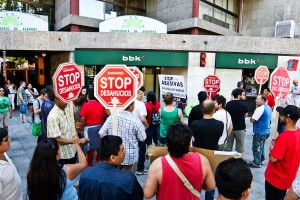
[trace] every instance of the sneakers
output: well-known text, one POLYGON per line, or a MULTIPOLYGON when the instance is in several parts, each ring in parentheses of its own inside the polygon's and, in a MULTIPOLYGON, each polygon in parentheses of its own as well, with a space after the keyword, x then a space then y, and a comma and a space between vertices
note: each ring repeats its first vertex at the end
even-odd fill
POLYGON ((253 163, 249 163, 248 166, 251 168, 261 168, 261 165, 258 165, 252 162, 253 163))
POLYGON ((136 175, 146 175, 148 171, 149 170, 145 169, 142 171, 136 171, 136 175))

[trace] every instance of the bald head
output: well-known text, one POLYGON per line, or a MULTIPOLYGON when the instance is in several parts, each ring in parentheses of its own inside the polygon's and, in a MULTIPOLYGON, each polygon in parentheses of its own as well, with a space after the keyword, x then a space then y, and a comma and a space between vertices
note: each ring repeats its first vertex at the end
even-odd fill
POLYGON ((202 104, 202 110, 203 114, 213 114, 215 111, 215 102, 211 100, 205 100, 202 104))

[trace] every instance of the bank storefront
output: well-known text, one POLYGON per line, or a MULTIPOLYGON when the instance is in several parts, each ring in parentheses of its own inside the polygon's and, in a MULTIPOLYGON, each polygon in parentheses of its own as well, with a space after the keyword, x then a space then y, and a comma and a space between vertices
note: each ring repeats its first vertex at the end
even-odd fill
MULTIPOLYGON (((233 89, 237 87, 237 81, 244 81, 244 88, 246 93, 248 106, 250 112, 253 112, 255 108, 255 99, 258 94, 259 90, 259 84, 256 83, 254 79, 255 70, 261 65, 267 66, 271 74, 278 64, 278 55, 254 54, 246 54, 224 53, 216 53, 216 68, 215 73, 221 80, 221 93, 225 95, 227 99, 230 99, 231 93, 233 89)), ((269 81, 262 86, 262 90, 268 87, 269 81)))
POLYGON ((160 74, 183 75, 186 80, 188 65, 188 52, 176 52, 154 51, 145 51, 123 50, 98 50, 94 49, 90 50, 82 49, 75 49, 75 62, 79 65, 83 66, 84 70, 85 82, 86 87, 93 88, 93 80, 95 76, 105 65, 110 64, 124 64, 128 66, 136 66, 143 72, 144 76, 144 87, 146 88, 146 92, 151 91, 155 91, 158 97, 159 90, 158 75, 160 74))

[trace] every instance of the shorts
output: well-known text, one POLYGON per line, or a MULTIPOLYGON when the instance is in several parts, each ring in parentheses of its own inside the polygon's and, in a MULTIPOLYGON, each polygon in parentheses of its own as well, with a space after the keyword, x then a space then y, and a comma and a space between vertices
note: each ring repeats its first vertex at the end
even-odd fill
POLYGON ((3 128, 8 126, 9 113, 8 112, 6 113, 0 114, 0 127, 3 128))
POLYGON ((24 115, 28 114, 27 113, 27 105, 25 104, 21 104, 19 105, 20 111, 20 113, 24 115))

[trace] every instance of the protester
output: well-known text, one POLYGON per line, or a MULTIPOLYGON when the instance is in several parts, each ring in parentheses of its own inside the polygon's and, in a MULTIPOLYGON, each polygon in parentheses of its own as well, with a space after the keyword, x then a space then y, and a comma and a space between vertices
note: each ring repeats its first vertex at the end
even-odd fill
POLYGON ((212 171, 209 163, 206 157, 198 153, 194 152, 189 153, 189 147, 192 136, 192 132, 186 125, 180 124, 175 124, 171 125, 167 133, 167 143, 169 154, 166 156, 158 158, 150 165, 148 176, 144 188, 144 197, 147 199, 152 198, 155 194, 157 200, 165 200, 169 199, 176 200, 192 200, 190 199, 199 200, 200 198, 200 193, 203 187, 207 192, 215 188, 215 183, 212 171), (191 185, 189 190, 183 182, 175 172, 173 167, 171 167, 169 163, 173 161, 175 163, 191 185), (192 193, 192 188, 196 190, 196 192, 192 193))
POLYGON ((25 92, 26 83, 24 81, 20 81, 20 86, 17 91, 17 106, 19 106, 20 110, 20 118, 23 126, 24 125, 31 125, 27 123, 27 119, 26 116, 28 112, 27 107, 28 101, 27 96, 25 92))
POLYGON ((85 99, 85 103, 89 101, 89 98, 87 89, 84 85, 82 88, 79 96, 83 96, 85 99))
MULTIPOLYGON (((144 96, 145 89, 142 85, 141 89, 140 87, 137 94, 137 99, 135 100, 135 104, 133 112, 132 111, 133 116, 140 120, 146 129, 150 126, 149 125, 146 119, 147 113, 145 103, 142 102, 142 100, 144 96)), ((138 142, 139 150, 139 154, 137 166, 137 170, 136 174, 138 175, 142 175, 147 174, 147 170, 146 170, 144 165, 145 161, 146 149, 146 141, 143 142, 139 141, 138 142)))
MULTIPOLYGON (((47 137, 50 138, 55 138, 60 148, 60 158, 58 162, 62 165, 67 164, 75 164, 76 162, 76 148, 72 139, 72 134, 76 134, 77 135, 76 133, 72 133, 72 126, 70 114, 69 109, 65 109, 67 108, 67 103, 65 103, 57 97, 55 97, 54 100, 55 105, 48 115, 47 124, 47 137)), ((83 144, 87 144, 88 143, 88 139, 84 138, 80 138, 82 139, 79 139, 79 143, 83 144)))
POLYGON ((82 127, 84 127, 84 137, 88 139, 89 140, 89 144, 90 149, 87 153, 88 168, 89 166, 90 168, 93 164, 95 150, 96 152, 96 161, 99 162, 100 158, 98 149, 99 149, 100 138, 98 133, 104 122, 104 116, 106 115, 106 111, 103 105, 97 100, 96 99, 94 95, 94 91, 90 91, 89 93, 89 97, 90 101, 84 104, 83 105, 81 111, 80 109, 80 114, 82 127))
POLYGON ((299 167, 296 178, 293 183, 291 188, 290 188, 286 194, 286 195, 284 199, 285 200, 296 200, 300 199, 300 167, 299 167))
POLYGON ((172 93, 168 92, 163 95, 164 103, 167 105, 163 108, 160 108, 159 113, 161 117, 160 134, 160 143, 164 145, 166 144, 166 135, 169 128, 172 124, 179 123, 184 123, 183 115, 181 109, 177 109, 179 108, 173 106, 173 100, 174 98, 172 93))
POLYGON ((215 107, 216 111, 213 115, 214 120, 215 119, 223 122, 223 126, 224 126, 222 135, 219 140, 218 143, 218 150, 220 151, 224 151, 225 147, 225 142, 226 144, 227 139, 231 132, 233 127, 232 124, 231 115, 224 109, 226 105, 226 99, 224 96, 220 95, 219 95, 214 98, 215 103, 215 107))
POLYGON ((21 179, 17 171, 15 166, 10 159, 6 153, 10 148, 10 144, 11 140, 8 135, 8 131, 3 128, 0 128, 0 199, 3 200, 21 200, 23 199, 22 190, 22 184, 21 179))
POLYGON ((87 164, 85 157, 79 145, 79 139, 77 135, 72 138, 72 143, 75 147, 78 154, 78 159, 79 163, 74 164, 70 164, 60 165, 58 161, 60 158, 60 152, 61 150, 57 142, 54 138, 50 138, 41 142, 36 146, 29 168, 27 175, 27 191, 29 200, 52 200, 56 199, 63 200, 78 200, 77 192, 74 186, 75 181, 74 179, 86 168, 87 164))
POLYGON ((253 133, 254 131, 252 146, 253 156, 254 160, 253 161, 250 165, 251 167, 260 168, 264 163, 265 158, 264 149, 265 142, 268 137, 269 137, 270 131, 270 124, 272 115, 272 111, 270 107, 267 103, 267 101, 266 96, 262 95, 258 95, 256 99, 256 103, 257 107, 254 112, 253 116, 250 118, 250 122, 253 123, 253 133))
POLYGON ((275 100, 272 94, 271 93, 270 89, 269 88, 265 88, 263 92, 266 97, 267 103, 270 107, 272 111, 273 111, 275 104, 275 100))
MULTIPOLYGON (((34 130, 34 127, 37 126, 41 127, 42 126, 41 121, 41 109, 43 102, 43 101, 47 99, 47 93, 45 88, 43 88, 40 92, 40 96, 36 98, 33 102, 33 117, 32 119, 34 124, 33 125, 32 129, 34 130)), ((39 131, 40 129, 40 135, 42 134, 42 130, 40 127, 39 131)))
POLYGON ((300 108, 289 104, 286 108, 278 107, 276 109, 279 113, 281 122, 284 125, 285 131, 278 135, 270 147, 269 162, 265 172, 265 184, 266 200, 284 199, 285 193, 286 195, 286 190, 290 188, 296 176, 297 171, 299 167, 300 159, 300 129, 296 127, 296 123, 300 116, 300 108))
MULTIPOLYGON (((79 137, 80 138, 84 137, 83 134, 83 124, 82 126, 81 121, 80 112, 82 107, 85 102, 86 104, 86 97, 81 95, 79 95, 77 99, 73 101, 74 107, 74 116, 75 126, 77 134, 79 137)), ((85 151, 84 153, 86 153, 85 151)))
POLYGON ((245 120, 248 114, 248 110, 247 106, 244 102, 245 98, 245 91, 242 89, 238 88, 233 91, 233 95, 234 99, 230 101, 226 104, 226 109, 229 113, 231 116, 233 127, 233 129, 227 140, 227 145, 226 143, 225 151, 232 151, 234 140, 236 141, 236 146, 235 150, 240 153, 244 153, 244 142, 246 125, 245 120))
MULTIPOLYGON (((284 108, 289 105, 295 105, 294 102, 294 101, 291 94, 287 94, 289 95, 286 95, 286 97, 280 101, 280 106, 284 108)), ((284 127, 280 121, 280 118, 278 118, 278 125, 277 130, 278 134, 282 133, 284 131, 284 127)))
MULTIPOLYGON (((141 121, 133 116, 132 113, 135 105, 133 101, 125 110, 119 110, 117 114, 117 135, 122 138, 126 151, 125 158, 119 167, 121 169, 130 171, 135 174, 136 172, 138 157, 138 141, 145 142, 146 136, 145 129, 141 121)), ((101 138, 107 135, 113 135, 113 131, 112 116, 109 116, 99 132, 101 138)))
POLYGON ((154 118, 156 117, 152 115, 158 113, 159 113, 160 106, 161 106, 159 101, 156 99, 156 95, 155 92, 151 91, 149 91, 147 95, 147 103, 145 104, 147 112, 147 122, 149 125, 149 126, 146 130, 147 137, 146 142, 147 146, 152 145, 152 140, 155 146, 159 145, 158 144, 160 133, 160 126, 161 120, 153 122, 152 118, 154 118), (155 113, 152 112, 155 110, 155 113))
POLYGON ((237 84, 237 88, 233 89, 231 95, 231 99, 229 100, 231 100, 235 99, 233 94, 236 89, 240 89, 244 90, 244 85, 243 81, 238 81, 237 84))
POLYGON ((28 102, 27 108, 28 106, 29 115, 32 121, 33 113, 33 102, 35 99, 35 98, 39 96, 39 94, 37 90, 36 89, 35 87, 34 89, 30 83, 27 84, 27 90, 26 88, 25 92, 27 96, 28 102))
POLYGON ((298 80, 294 79, 293 82, 293 86, 291 88, 291 92, 290 92, 292 95, 292 97, 296 106, 299 108, 300 106, 300 86, 298 84, 298 80))
POLYGON ((188 126, 190 127, 192 123, 192 121, 201 119, 203 118, 202 109, 201 111, 201 106, 202 102, 208 98, 207 93, 204 91, 200 91, 198 94, 198 98, 199 104, 193 107, 189 115, 188 120, 188 126))
POLYGON ((8 130, 8 121, 9 117, 11 120, 12 116, 12 112, 11 105, 9 98, 5 96, 4 95, 5 90, 3 86, 1 86, 0 89, 0 127, 6 129, 7 132, 8 130))
POLYGON ((126 171, 119 170, 118 167, 124 161, 126 150, 123 145, 122 140, 119 136, 114 136, 108 135, 101 138, 100 149, 101 162, 95 166, 87 169, 81 174, 80 179, 78 191, 78 195, 79 199, 86 200, 98 199, 109 200, 132 199, 133 200, 143 200, 143 191, 135 175, 130 172, 126 171))
POLYGON ((41 114, 42 128, 42 135, 38 137, 38 143, 43 140, 47 139, 47 122, 48 116, 50 112, 54 106, 54 99, 55 97, 53 87, 52 85, 49 85, 46 87, 47 99, 44 100, 42 105, 41 106, 41 111, 40 116, 41 114))
MULTIPOLYGON (((194 120, 191 125, 191 128, 193 132, 194 141, 193 142, 193 146, 195 147, 212 150, 218 150, 218 142, 223 133, 224 125, 222 121, 217 120, 213 118, 213 115, 215 111, 215 102, 211 100, 205 100, 202 104, 203 119, 198 120, 194 120)), ((214 198, 215 190, 211 190, 211 191, 205 193, 205 199, 208 200, 213 200, 214 198)))
POLYGON ((224 161, 219 164, 216 170, 215 175, 216 186, 218 190, 218 195, 217 200, 245 200, 249 197, 251 190, 251 185, 253 178, 251 171, 244 160, 240 158, 231 158, 224 161))
POLYGON ((10 80, 7 80, 8 96, 9 99, 11 103, 12 109, 13 111, 15 108, 15 102, 14 104, 15 95, 14 90, 16 86, 12 83, 11 84, 10 80))

